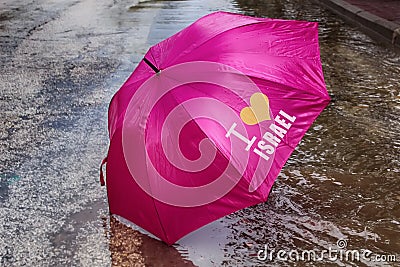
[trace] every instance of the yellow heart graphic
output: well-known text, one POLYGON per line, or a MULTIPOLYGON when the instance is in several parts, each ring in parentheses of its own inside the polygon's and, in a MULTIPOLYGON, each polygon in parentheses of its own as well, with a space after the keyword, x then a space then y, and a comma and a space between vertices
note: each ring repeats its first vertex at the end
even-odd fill
POLYGON ((241 118, 243 122, 249 125, 254 125, 263 121, 270 120, 269 104, 269 100, 267 96, 262 93, 255 93, 251 96, 250 101, 250 107, 246 107, 241 110, 240 115, 241 118))

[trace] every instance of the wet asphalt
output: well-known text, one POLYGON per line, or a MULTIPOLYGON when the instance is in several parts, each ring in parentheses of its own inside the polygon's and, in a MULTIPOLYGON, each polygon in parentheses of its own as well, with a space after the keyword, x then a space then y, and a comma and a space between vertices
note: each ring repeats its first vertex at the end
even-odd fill
MULTIPOLYGON (((330 12, 307 1, 189 0, 185 1, 91 0, 29 0, 2 0, 0 7, 0 266, 193 266, 239 266, 264 265, 256 257, 257 251, 267 243, 279 248, 324 248, 345 237, 356 249, 368 248, 376 252, 395 254, 400 249, 399 221, 400 125, 398 120, 400 100, 400 61, 399 56, 343 22, 330 12), (323 66, 332 103, 314 124, 281 173, 267 203, 228 216, 181 240, 178 245, 170 247, 143 234, 133 225, 128 226, 109 216, 105 188, 99 185, 99 165, 108 147, 107 108, 112 96, 130 74, 150 46, 173 34, 203 15, 215 10, 225 10, 260 16, 320 21, 320 37, 323 66)), ((340 262, 332 266, 354 264, 340 262)), ((366 266, 377 266, 364 261, 366 266)))
POLYGON ((99 185, 99 163, 106 154, 108 142, 107 129, 107 107, 112 96, 132 71, 150 45, 160 41, 179 30, 203 14, 227 6, 223 0, 216 4, 211 1, 141 1, 113 0, 99 1, 89 0, 67 1, 36 0, 30 1, 7 1, 0 2, 0 111, 1 115, 0 138, 1 159, 0 166, 0 266, 7 266, 107 266, 111 264, 109 241, 110 220, 107 207, 106 190, 99 185), (190 12, 192 18, 188 19, 185 12, 190 12))

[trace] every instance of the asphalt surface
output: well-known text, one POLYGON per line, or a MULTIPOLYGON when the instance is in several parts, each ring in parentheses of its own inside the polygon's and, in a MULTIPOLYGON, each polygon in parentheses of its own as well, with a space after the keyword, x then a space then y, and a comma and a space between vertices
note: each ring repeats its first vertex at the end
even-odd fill
POLYGON ((105 189, 100 187, 97 180, 99 163, 106 152, 108 142, 106 114, 109 100, 131 71, 148 46, 147 36, 155 16, 163 4, 158 2, 151 3, 139 13, 134 11, 141 6, 131 1, 8 1, 0 3, 0 73, 1 93, 0 100, 1 118, 1 165, 0 252, 2 265, 17 265, 42 266, 91 264, 97 266, 110 260, 107 243, 103 241, 104 230, 98 217, 108 219, 105 189))

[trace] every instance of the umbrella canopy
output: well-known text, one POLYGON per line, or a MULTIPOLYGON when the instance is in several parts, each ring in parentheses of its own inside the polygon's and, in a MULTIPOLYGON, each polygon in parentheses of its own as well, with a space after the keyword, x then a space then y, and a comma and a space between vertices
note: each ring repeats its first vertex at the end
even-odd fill
POLYGON ((109 111, 109 124, 110 144, 107 160, 107 188, 110 211, 129 220, 170 244, 198 228, 234 211, 265 201, 276 178, 286 161, 309 127, 330 101, 324 81, 319 52, 317 23, 251 17, 223 12, 217 12, 206 16, 169 38, 150 48, 133 73, 111 100, 109 111))

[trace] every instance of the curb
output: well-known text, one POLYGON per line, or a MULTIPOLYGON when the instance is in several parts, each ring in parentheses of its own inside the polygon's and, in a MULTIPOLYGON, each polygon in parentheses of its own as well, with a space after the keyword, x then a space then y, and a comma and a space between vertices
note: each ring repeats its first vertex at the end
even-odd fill
POLYGON ((345 1, 341 0, 314 0, 317 2, 328 8, 349 22, 353 24, 358 27, 369 35, 382 43, 389 44, 397 48, 400 48, 400 25, 398 24, 375 15, 360 8, 356 6, 352 5, 345 1))

